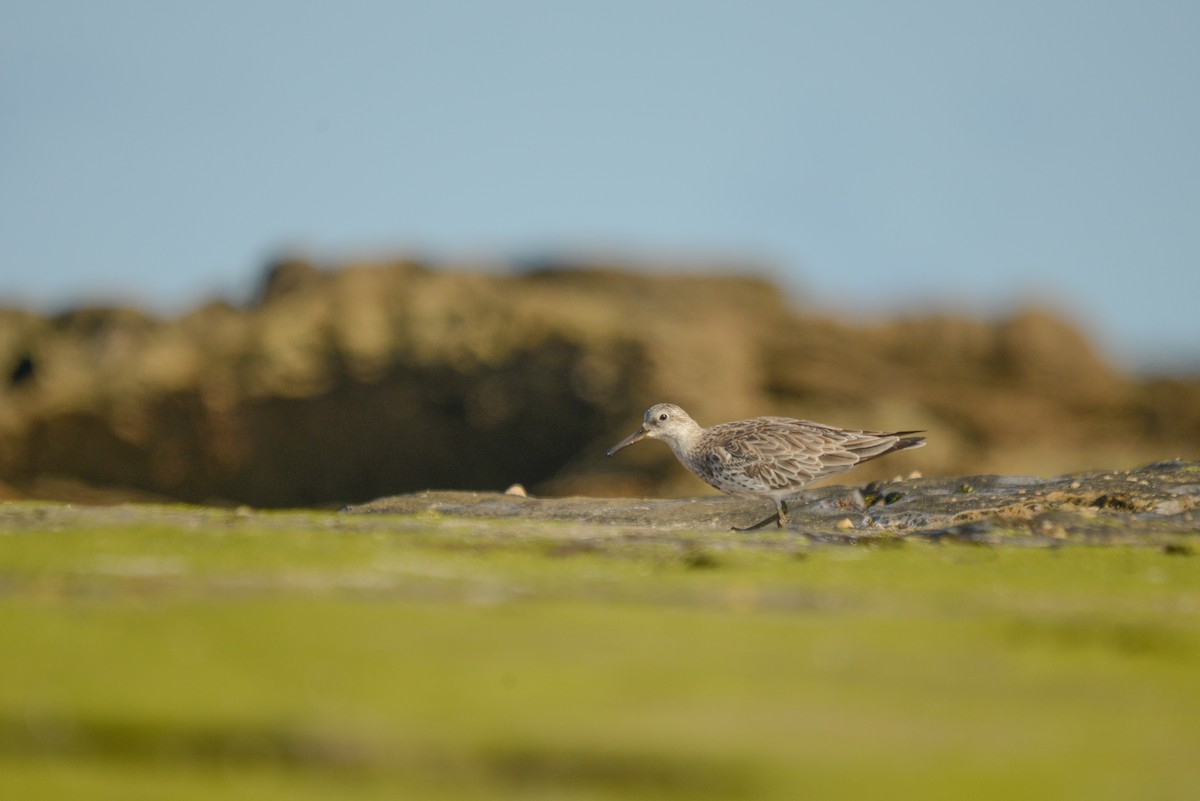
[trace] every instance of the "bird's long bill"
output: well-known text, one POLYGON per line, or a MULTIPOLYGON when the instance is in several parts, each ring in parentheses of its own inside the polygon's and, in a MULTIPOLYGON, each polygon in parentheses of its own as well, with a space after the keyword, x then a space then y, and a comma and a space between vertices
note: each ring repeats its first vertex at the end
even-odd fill
POLYGON ((620 442, 607 451, 606 455, 610 457, 620 450, 644 439, 647 435, 645 428, 642 428, 620 442))

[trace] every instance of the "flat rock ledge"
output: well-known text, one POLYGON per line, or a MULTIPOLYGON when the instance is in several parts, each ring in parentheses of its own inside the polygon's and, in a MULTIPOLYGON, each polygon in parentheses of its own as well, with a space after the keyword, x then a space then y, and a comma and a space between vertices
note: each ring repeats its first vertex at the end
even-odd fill
MULTIPOLYGON (((804 535, 826 541, 892 540, 909 537, 950 541, 1049 544, 1068 541, 1115 544, 1158 544, 1181 553, 1191 553, 1200 530, 1200 462, 1174 460, 1154 463, 1135 470, 1086 473, 1055 477, 1005 476, 934 477, 812 489, 790 504, 790 522, 784 534, 804 535)), ((656 530, 723 530, 756 522, 772 512, 770 502, 719 497, 660 499, 541 498, 488 492, 426 491, 384 498, 343 508, 343 514, 397 514, 583 523, 656 530)), ((780 533, 772 526, 747 535, 760 536, 780 533)))

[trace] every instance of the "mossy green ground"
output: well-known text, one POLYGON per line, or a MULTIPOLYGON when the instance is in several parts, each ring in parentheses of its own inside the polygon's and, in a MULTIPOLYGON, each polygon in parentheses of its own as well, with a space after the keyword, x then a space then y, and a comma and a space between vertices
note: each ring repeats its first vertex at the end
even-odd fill
POLYGON ((816 546, 792 538, 673 532, 669 536, 566 525, 409 518, 348 521, 340 516, 181 513, 118 526, 0 525, 0 799, 642 798, 1189 799, 1200 793, 1200 564, 1187 545, 1172 548, 998 547, 929 544, 816 546))

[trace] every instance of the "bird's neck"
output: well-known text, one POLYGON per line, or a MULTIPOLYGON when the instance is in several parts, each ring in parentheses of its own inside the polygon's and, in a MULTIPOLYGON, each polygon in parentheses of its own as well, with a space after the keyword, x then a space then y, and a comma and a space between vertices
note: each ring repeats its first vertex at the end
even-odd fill
POLYGON ((686 464, 691 460, 702 439, 703 429, 697 424, 693 424, 669 439, 664 440, 679 460, 686 464))

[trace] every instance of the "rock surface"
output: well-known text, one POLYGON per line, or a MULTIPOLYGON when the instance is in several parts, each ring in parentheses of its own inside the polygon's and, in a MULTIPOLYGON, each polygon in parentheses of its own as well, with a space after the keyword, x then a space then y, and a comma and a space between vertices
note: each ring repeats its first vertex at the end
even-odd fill
MULTIPOLYGON (((1067 541, 1119 544, 1152 542, 1165 535, 1200 535, 1200 463, 1173 461, 1152 464, 1135 470, 1043 478, 1028 476, 975 476, 963 478, 926 478, 873 483, 860 487, 834 486, 807 491, 803 500, 793 503, 788 533, 802 533, 825 540, 885 539, 912 536, 952 541, 1049 543, 1067 541)), ((755 522, 771 512, 771 503, 729 498, 652 499, 534 498, 510 494, 424 491, 346 507, 346 514, 432 514, 456 517, 587 523, 656 530, 715 529, 723 531, 755 522)), ((745 534, 755 538, 779 532, 773 528, 745 534)))
POLYGON ((793 507, 791 525, 783 531, 773 527, 749 532, 731 532, 729 527, 754 522, 769 512, 770 504, 719 497, 679 499, 589 498, 540 498, 488 492, 418 492, 346 507, 342 512, 271 511, 151 504, 84 506, 38 502, 0 503, 0 534, 28 531, 92 530, 146 526, 218 532, 244 526, 256 531, 323 531, 342 534, 446 535, 452 541, 481 547, 510 538, 534 538, 568 550, 597 548, 608 542, 651 541, 687 550, 696 546, 800 549, 821 544, 893 545, 909 540, 1042 547, 1070 544, 1151 546, 1179 555, 1200 555, 1200 464, 1174 461, 1152 464, 1135 470, 1043 478, 1023 476, 984 476, 908 480, 813 489, 793 507))

